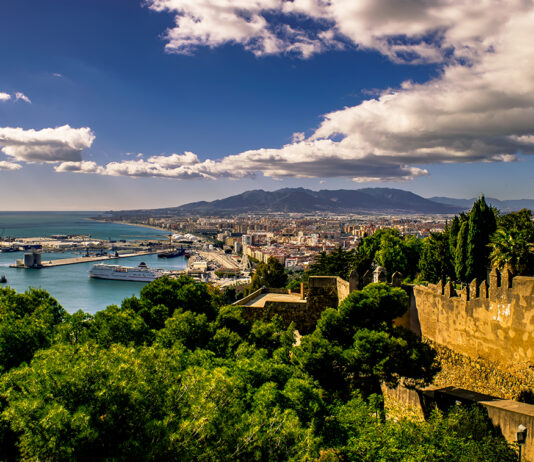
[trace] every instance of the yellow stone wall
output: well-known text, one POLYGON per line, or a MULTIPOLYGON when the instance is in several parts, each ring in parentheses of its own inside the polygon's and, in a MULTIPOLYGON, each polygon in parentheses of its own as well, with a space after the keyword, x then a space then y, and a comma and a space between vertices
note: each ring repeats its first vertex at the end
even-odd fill
POLYGON ((398 322, 421 335, 439 344, 474 358, 482 358, 499 363, 534 365, 534 277, 519 277, 511 278, 509 274, 500 274, 493 270, 488 282, 477 285, 474 280, 471 285, 457 291, 449 283, 445 285, 414 286, 409 313, 398 322))

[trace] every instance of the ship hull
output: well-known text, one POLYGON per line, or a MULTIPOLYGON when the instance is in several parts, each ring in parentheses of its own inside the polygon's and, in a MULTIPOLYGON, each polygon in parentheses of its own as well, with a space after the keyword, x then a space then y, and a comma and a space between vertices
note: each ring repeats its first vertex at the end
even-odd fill
POLYGON ((161 271, 147 268, 134 268, 106 265, 95 265, 89 272, 89 277, 97 279, 117 280, 135 282, 151 282, 164 275, 161 271))

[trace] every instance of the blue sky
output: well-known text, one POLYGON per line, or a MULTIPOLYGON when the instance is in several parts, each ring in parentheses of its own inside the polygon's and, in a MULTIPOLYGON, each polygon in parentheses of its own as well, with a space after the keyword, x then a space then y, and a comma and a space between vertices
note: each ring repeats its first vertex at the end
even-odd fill
POLYGON ((202 199, 211 200, 247 190, 300 186, 316 189, 329 189, 386 186, 410 190, 424 196, 472 197, 481 193, 500 198, 533 197, 534 110, 531 51, 514 49, 506 44, 531 39, 528 23, 533 11, 512 1, 505 16, 481 9, 477 25, 466 19, 475 7, 459 2, 425 13, 416 0, 403 3, 362 1, 356 11, 341 0, 333 1, 328 9, 317 0, 200 0, 119 0, 39 1, 23 0, 2 4, 0 18, 0 191, 3 210, 48 210, 141 208, 170 206, 202 199))

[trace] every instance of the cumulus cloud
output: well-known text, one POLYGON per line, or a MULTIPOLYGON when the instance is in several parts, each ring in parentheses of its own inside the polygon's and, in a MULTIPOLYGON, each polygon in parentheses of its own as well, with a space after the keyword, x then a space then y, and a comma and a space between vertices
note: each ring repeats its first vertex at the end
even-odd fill
POLYGON ((54 167, 55 172, 65 172, 88 173, 95 173, 102 174, 104 173, 104 169, 96 164, 96 162, 90 161, 70 161, 66 162, 62 162, 54 167))
POLYGON ((60 127, 39 130, 7 127, 0 127, 0 150, 7 156, 23 162, 46 162, 51 163, 64 161, 69 162, 82 162, 82 151, 92 145, 95 137, 90 128, 71 128, 68 124, 60 127))
POLYGON ((386 180, 408 180, 428 173, 424 166, 428 164, 462 162, 513 162, 519 154, 534 154, 534 49, 531 45, 534 38, 534 6, 531 0, 507 0, 505 9, 499 0, 476 2, 465 0, 406 0, 401 2, 387 0, 146 0, 150 9, 174 13, 176 24, 165 33, 166 49, 171 53, 193 53, 199 46, 214 47, 229 43, 238 44, 257 55, 296 53, 305 58, 331 48, 352 47, 377 50, 395 62, 422 63, 441 63, 441 72, 437 78, 422 84, 405 82, 398 88, 385 90, 356 106, 346 108, 324 115, 322 123, 306 140, 304 133, 295 133, 291 143, 278 149, 257 149, 215 160, 200 161, 191 154, 189 162, 169 156, 158 156, 143 160, 114 162, 102 167, 102 174, 183 178, 241 178, 259 172, 272 177, 349 177, 357 181, 386 180))
POLYGON ((405 0, 401 2, 389 0, 146 0, 153 10, 170 12, 175 15, 175 25, 165 33, 166 47, 169 52, 192 53, 200 46, 214 47, 229 43, 238 44, 257 55, 293 53, 306 57, 328 49, 351 46, 379 51, 395 62, 440 63, 441 69, 439 76, 425 83, 405 82, 397 88, 377 92, 359 105, 324 114, 322 123, 307 139, 303 133, 295 133, 290 144, 277 149, 260 148, 217 159, 200 160, 193 152, 113 162, 100 166, 77 159, 68 159, 55 170, 107 175, 142 176, 184 179, 197 178, 244 178, 260 172, 273 178, 294 177, 348 177, 358 182, 408 180, 428 174, 427 165, 439 163, 503 162, 514 161, 519 154, 534 154, 534 27, 534 6, 531 0, 508 0, 505 8, 499 0, 476 2, 465 0, 405 0))
POLYGON ((22 168, 22 165, 19 164, 6 161, 0 161, 0 171, 13 171, 18 170, 22 168))
POLYGON ((15 100, 20 100, 25 102, 31 104, 31 100, 25 94, 21 92, 16 92, 15 95, 15 100))
POLYGON ((348 46, 378 50, 395 61, 420 62, 441 62, 452 54, 457 58, 471 59, 491 49, 492 38, 510 16, 528 11, 532 7, 530 0, 508 0, 505 5, 499 0, 472 2, 468 0, 405 0, 401 2, 393 0, 147 0, 147 4, 152 10, 173 13, 176 24, 165 32, 166 48, 169 52, 188 54, 203 46, 214 47, 229 43, 238 44, 257 55, 296 53, 306 58, 323 50, 348 46))
POLYGON ((11 99, 11 95, 7 93, 1 92, 0 93, 0 102, 10 101, 9 100, 11 99))

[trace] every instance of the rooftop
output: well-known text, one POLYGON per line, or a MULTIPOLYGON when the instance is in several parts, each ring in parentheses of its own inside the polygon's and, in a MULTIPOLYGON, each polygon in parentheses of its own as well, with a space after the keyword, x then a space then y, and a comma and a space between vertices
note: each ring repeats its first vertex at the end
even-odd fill
POLYGON ((300 294, 292 294, 284 293, 286 294, 272 293, 262 293, 255 298, 247 302, 245 306, 261 308, 265 307, 266 302, 274 302, 297 303, 306 303, 306 301, 301 299, 300 294))

